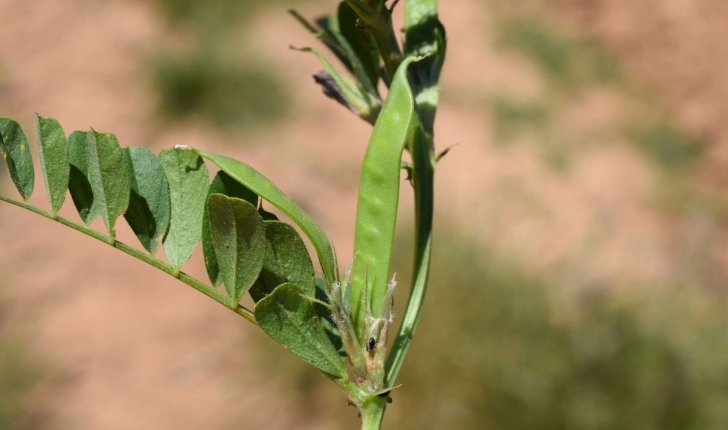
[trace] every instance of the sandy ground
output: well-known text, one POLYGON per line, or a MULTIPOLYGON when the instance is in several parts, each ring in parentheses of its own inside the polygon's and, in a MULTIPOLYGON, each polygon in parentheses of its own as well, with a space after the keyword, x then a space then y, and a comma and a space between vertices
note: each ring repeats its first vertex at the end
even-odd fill
MULTIPOLYGON (((4 310, 5 327, 32 326, 31 351, 47 360, 57 381, 43 397, 54 429, 334 428, 324 415, 308 416, 302 423, 292 400, 262 376, 247 351, 261 335, 231 313, 173 279, 73 231, 4 204, 0 208, 0 278, 11 300, 4 310), (283 402, 283 412, 271 413, 270 399, 283 402)), ((156 150, 176 144, 188 144, 238 157, 259 168, 306 208, 331 234, 344 265, 351 259, 358 165, 365 148, 369 127, 319 95, 309 76, 319 68, 314 58, 286 50, 287 45, 308 37, 281 11, 264 16, 257 24, 261 46, 272 49, 291 86, 298 113, 285 125, 251 136, 255 145, 236 145, 240 140, 195 123, 160 129, 155 122, 149 85, 141 61, 164 31, 153 9, 141 2, 74 0, 0 1, 0 58, 7 76, 0 103, 0 114, 14 117, 31 131, 34 112, 57 117, 67 131, 89 127, 116 132, 123 145, 144 144, 156 150)), ((534 270, 561 270, 590 284, 617 283, 670 278, 685 255, 681 246, 709 234, 717 243, 718 255, 723 231, 700 217, 676 220, 651 206, 648 197, 657 174, 647 161, 619 139, 583 153, 567 176, 554 172, 527 146, 500 147, 493 144, 492 125, 487 108, 473 103, 472 95, 505 88, 523 94, 538 93, 542 84, 537 73, 524 59, 495 51, 485 29, 494 23, 481 2, 470 0, 442 4, 442 20, 447 24, 451 49, 443 83, 443 105, 437 124, 438 144, 462 143, 438 167, 437 193, 442 219, 478 232, 475 239, 495 243, 502 251, 530 263, 534 270), (579 257, 588 248, 589 260, 579 257)), ((651 85, 684 126, 704 136, 710 144, 712 181, 724 180, 728 158, 728 132, 721 122, 728 112, 728 24, 726 5, 721 0, 687 1, 560 0, 545 4, 556 18, 611 45, 637 77, 651 85)), ((573 109, 575 122, 592 125, 618 114, 619 106, 608 89, 587 93, 573 109)), ((199 251, 185 271, 205 279, 199 251)), ((31 202, 46 208, 41 178, 31 202)), ((129 229, 120 226, 120 240, 136 244, 129 229)), ((407 220, 410 193, 405 188, 403 222, 407 220)), ((76 220, 69 200, 61 215, 76 220)), ((311 5, 309 15, 321 12, 311 5)))

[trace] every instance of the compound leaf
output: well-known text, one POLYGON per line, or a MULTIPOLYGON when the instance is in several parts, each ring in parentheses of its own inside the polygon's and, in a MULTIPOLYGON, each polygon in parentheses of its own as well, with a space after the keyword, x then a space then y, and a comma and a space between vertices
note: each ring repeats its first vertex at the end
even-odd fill
POLYGON ((176 149, 165 149, 159 155, 159 160, 163 168, 168 181, 171 206, 171 218, 169 228, 163 240, 164 248, 168 261, 172 266, 178 269, 188 261, 201 237, 202 223, 209 184, 208 172, 202 159, 194 153, 176 149))
POLYGON ((153 255, 159 246, 159 238, 165 234, 169 226, 171 214, 169 190, 168 183, 161 164, 155 155, 147 147, 131 147, 126 149, 129 159, 131 186, 129 207, 124 216, 132 229, 146 250, 153 255))
POLYGON ((87 143, 86 152, 89 182, 93 191, 94 199, 98 200, 100 211, 112 243, 115 239, 115 225, 117 218, 125 212, 129 204, 130 190, 130 174, 128 164, 128 159, 121 148, 115 135, 110 133, 103 133, 92 130, 87 133, 87 143))
POLYGON ((337 378, 346 378, 346 372, 343 362, 336 349, 327 336, 310 300, 302 296, 297 287, 291 284, 283 284, 275 289, 272 293, 258 302, 255 307, 255 317, 260 326, 272 339, 286 347, 294 354, 321 370, 337 378))
POLYGON ((46 188, 51 207, 51 213, 54 218, 63 205, 68 188, 70 171, 69 156, 69 146, 63 129, 56 119, 36 116, 36 132, 38 137, 40 162, 46 188))
POLYGON ((253 284, 260 273, 265 255, 265 229, 263 221, 255 206, 244 200, 219 194, 212 194, 208 200, 210 231, 217 258, 220 263, 220 273, 228 293, 236 305, 245 293, 253 284))
POLYGON ((84 223, 88 225, 96 219, 101 213, 101 207, 98 200, 94 196, 89 177, 87 157, 87 132, 83 131, 75 131, 68 137, 69 151, 69 158, 70 166, 68 187, 73 201, 79 215, 84 223))
POLYGON ((312 262, 307 249, 302 239, 293 226, 281 221, 265 221, 266 252, 263 267, 254 285, 250 290, 251 296, 256 302, 260 300, 281 284, 290 283, 296 286, 304 295, 312 297, 316 294, 315 274, 312 262))
POLYGON ((316 249, 320 263, 328 282, 333 283, 338 277, 336 260, 333 246, 323 230, 303 209, 294 202, 267 178, 245 163, 223 156, 203 152, 193 148, 188 149, 194 153, 211 161, 234 179, 244 185, 255 193, 275 206, 292 219, 305 233, 316 249))
MULTIPOLYGON (((208 191, 207 200, 213 194, 221 194, 226 196, 239 198, 247 201, 256 207, 259 199, 257 195, 238 182, 233 179, 223 171, 219 171, 216 175, 211 184, 208 191)), ((209 213, 209 206, 205 205, 203 218, 202 233, 202 242, 204 259, 207 272, 210 280, 214 286, 218 286, 222 281, 220 274, 220 270, 210 230, 209 213)))
POLYGON ((8 118, 0 118, 0 149, 7 165, 10 176, 21 196, 26 202, 33 193, 35 176, 32 156, 28 144, 27 139, 19 124, 15 121, 8 118))

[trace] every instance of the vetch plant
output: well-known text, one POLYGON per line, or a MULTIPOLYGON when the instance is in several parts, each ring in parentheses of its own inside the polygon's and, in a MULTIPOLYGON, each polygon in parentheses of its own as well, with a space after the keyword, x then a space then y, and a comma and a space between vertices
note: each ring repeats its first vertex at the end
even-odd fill
POLYGON ((337 13, 310 23, 294 11, 293 15, 334 53, 355 79, 340 74, 324 56, 312 48, 301 48, 318 56, 325 69, 314 77, 327 95, 374 126, 362 167, 357 209, 353 263, 341 273, 333 245, 317 222, 267 178, 246 163, 191 147, 164 149, 157 157, 144 147, 122 148, 114 134, 92 130, 67 133, 55 119, 37 116, 36 129, 42 172, 50 204, 50 212, 27 203, 34 189, 34 167, 25 133, 16 121, 0 118, 0 148, 22 201, 0 196, 0 200, 25 208, 104 242, 175 277, 242 316, 337 384, 360 412, 363 430, 379 428, 417 324, 426 292, 431 251, 434 167, 441 156, 434 151, 433 128, 439 93, 438 81, 445 54, 445 32, 438 20, 436 0, 407 0, 405 6, 405 43, 401 48, 393 31, 392 12, 397 0, 388 5, 382 0, 348 0, 339 4, 337 13), (388 351, 395 281, 390 265, 403 169, 414 191, 416 227, 414 273, 409 300, 398 332, 388 351), (191 277, 181 270, 201 240, 210 285, 191 277), (315 248, 323 276, 316 279, 314 266, 302 237, 295 228, 264 209, 264 202, 287 214, 315 248), (116 240, 115 225, 122 214, 142 244, 144 252, 116 240), (82 222, 78 223, 58 216, 68 190, 82 222), (88 227, 101 216, 107 232, 101 233, 88 227), (251 311, 239 303, 247 292, 256 304, 251 311), (167 262, 155 257, 161 242, 167 262), (380 93, 380 79, 388 89, 384 102, 380 93), (207 167, 219 169, 211 183, 207 167), (406 149, 412 161, 401 161, 406 149))

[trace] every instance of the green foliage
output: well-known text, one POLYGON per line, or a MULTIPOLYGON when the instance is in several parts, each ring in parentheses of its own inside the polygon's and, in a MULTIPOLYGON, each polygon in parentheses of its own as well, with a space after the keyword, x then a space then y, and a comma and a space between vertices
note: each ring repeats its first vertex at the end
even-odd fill
MULTIPOLYGON (((38 117, 41 162, 52 212, 2 196, 0 200, 22 207, 108 244, 171 275, 236 312, 334 381, 360 411, 364 430, 379 428, 389 394, 409 343, 397 343, 394 369, 385 385, 387 341, 395 282, 387 284, 398 205, 403 149, 412 152, 412 182, 416 194, 418 225, 416 276, 404 337, 412 337, 427 282, 435 157, 431 126, 437 101, 437 82, 445 51, 444 30, 437 20, 435 0, 409 0, 408 32, 417 35, 414 54, 403 57, 391 23, 391 8, 382 1, 366 3, 350 0, 339 5, 337 17, 320 20, 321 32, 314 30, 355 76, 356 82, 342 76, 316 51, 327 71, 316 76, 328 94, 375 125, 362 169, 356 225, 353 282, 349 284, 350 268, 340 282, 335 249, 319 224, 264 176, 243 162, 186 147, 163 150, 157 157, 145 148, 122 148, 112 133, 73 132, 67 141, 61 126, 54 119, 38 117), (317 288, 313 264, 302 238, 295 229, 262 208, 262 198, 291 218, 313 244, 323 270, 324 282, 317 288), (201 240, 211 287, 181 271, 201 240), (149 255, 116 240, 115 223, 123 214, 149 255), (84 226, 56 215, 69 189, 84 226), (390 89, 383 108, 377 85, 381 73, 390 89), (203 157, 221 169, 211 186, 203 157), (253 285, 254 313, 239 303, 253 285), (100 213, 109 235, 88 227, 100 213), (161 236, 168 264, 154 256, 161 236), (427 65, 410 75, 408 65, 420 61, 427 65), (417 80, 418 112, 409 80, 417 80), (216 289, 222 280, 229 296, 216 289), (350 379, 344 362, 349 364, 354 377, 350 379)), ((237 100, 255 98, 255 114, 262 112, 261 101, 275 99, 275 91, 219 61, 225 49, 210 49, 209 41, 200 33, 190 58, 181 60, 182 67, 158 68, 160 87, 169 89, 163 100, 184 116, 208 108, 215 121, 241 123, 237 100)), ((7 119, 0 130, 2 148, 22 196, 27 199, 32 189, 32 163, 21 128, 7 119)), ((219 0, 207 3, 167 0, 171 20, 186 21, 200 9, 216 24, 240 20, 251 10, 251 4, 219 0)), ((231 27, 213 24, 211 34, 224 35, 231 27)), ((270 76, 263 67, 260 76, 270 76)))
POLYGON ((371 97, 359 86, 346 77, 340 74, 326 58, 318 51, 312 48, 301 48, 300 51, 313 53, 317 57, 324 67, 325 75, 316 77, 318 82, 324 87, 324 93, 366 120, 373 123, 379 112, 379 102, 371 100, 371 97))
POLYGON ((381 108, 382 101, 378 88, 380 69, 379 50, 371 34, 358 18, 351 6, 345 2, 340 2, 336 15, 327 15, 316 20, 317 27, 307 21, 295 11, 291 11, 295 18, 329 48, 355 78, 355 82, 339 73, 336 69, 323 55, 313 48, 304 48, 300 51, 315 53, 325 70, 320 72, 315 77, 316 82, 322 86, 324 94, 333 99, 366 121, 374 124, 381 108))
POLYGON ((0 118, 0 147, 9 173, 13 182, 24 200, 27 201, 33 192, 35 176, 31 153, 26 137, 19 124, 15 121, 5 118, 0 118))
POLYGON ((319 369, 336 378, 342 379, 346 377, 346 370, 343 363, 336 350, 328 338, 314 309, 311 301, 303 296, 297 287, 291 284, 283 284, 277 288, 269 295, 257 303, 255 309, 256 318, 261 327, 271 338, 285 346, 293 353, 319 369))
POLYGON ((178 269, 188 261, 201 238, 202 230, 202 222, 209 183, 208 171, 202 159, 193 153, 176 149, 165 149, 159 155, 159 159, 168 181, 171 206, 171 220, 170 227, 163 240, 165 253, 170 264, 178 269))
POLYGON ((326 15, 316 19, 316 26, 312 25, 296 12, 291 11, 295 18, 327 46, 336 56, 350 73, 356 77, 359 88, 381 104, 377 87, 380 75, 379 54, 376 44, 370 33, 362 24, 352 7, 343 0, 339 5, 336 15, 326 15))
MULTIPOLYGON (((214 178, 208 190, 208 195, 206 200, 207 202, 212 194, 219 194, 244 200, 255 206, 258 206, 258 196, 241 184, 233 179, 223 171, 219 171, 214 178)), ((210 280, 214 286, 218 286, 222 281, 219 264, 217 258, 210 228, 209 210, 209 206, 205 205, 203 217, 202 233, 203 251, 207 273, 210 280)))
POLYGON ((69 163, 69 148, 64 131, 59 123, 54 118, 45 118, 38 115, 36 119, 36 130, 38 138, 40 161, 45 184, 51 206, 51 211, 54 216, 63 205, 68 187, 70 170, 69 163), (50 162, 45 162, 47 158, 50 162))
POLYGON ((266 251, 264 224, 256 208, 248 202, 244 200, 219 194, 212 194, 208 200, 210 231, 220 269, 220 274, 229 296, 233 299, 235 306, 256 280, 261 270, 266 251))
MULTIPOLYGON (((117 218, 123 214, 128 208, 130 195, 130 175, 127 155, 122 151, 115 135, 108 133, 100 133, 92 130, 87 133, 86 160, 88 168, 88 178, 93 193, 94 199, 98 199, 101 215, 111 240, 115 240, 115 225, 117 218)), ((64 160, 52 160, 61 164, 64 160)))
POLYGON ((154 254, 158 248, 159 240, 169 229, 171 214, 169 188, 164 171, 157 157, 148 149, 144 147, 131 147, 125 149, 129 158, 131 186, 129 207, 124 216, 132 229, 146 250, 154 254))
POLYGON ((320 302, 314 303, 315 310, 322 323, 324 329, 329 339, 338 351, 339 355, 345 358, 347 355, 346 349, 344 345, 341 333, 333 317, 330 307, 324 306, 324 304, 331 305, 327 291, 327 286, 325 280, 321 278, 316 278, 315 281, 316 286, 315 297, 320 302))
MULTIPOLYGON (((728 326, 725 300, 712 292, 683 285, 667 286, 646 286, 640 291, 615 291, 609 286, 585 285, 573 292, 556 278, 531 274, 524 266, 485 247, 475 245, 467 234, 444 230, 436 239, 438 246, 435 251, 432 283, 453 287, 432 290, 421 329, 428 336, 417 338, 413 345, 413 359, 402 373, 402 388, 396 391, 387 426, 400 429, 610 429, 657 428, 682 429, 721 429, 725 420, 726 385, 724 376, 728 368, 728 344, 723 334, 728 326), (420 410, 431 411, 421 417, 420 410)), ((305 404, 322 394, 308 385, 303 389, 305 404)), ((395 266, 405 265, 410 256, 405 253, 395 255, 395 266)), ((285 375, 290 381, 297 375, 285 375)))
POLYGON ((302 229, 314 246, 318 254, 320 263, 329 283, 333 283, 338 277, 338 271, 333 246, 323 230, 310 216, 267 178, 248 165, 233 159, 192 149, 194 153, 212 162, 231 177, 242 184, 262 198, 268 201, 287 215, 302 229))
POLYGON ((86 225, 90 225, 101 213, 100 201, 94 197, 94 193, 88 177, 88 164, 86 155, 88 144, 85 131, 75 131, 68 137, 70 172, 68 184, 68 189, 78 214, 86 225))
MULTIPOLYGON (((121 148, 114 134, 93 131, 72 133, 70 150, 61 127, 55 120, 39 117, 38 133, 44 155, 43 169, 53 210, 50 214, 32 206, 2 197, 0 199, 36 212, 110 244, 177 277, 261 326, 269 335, 318 368, 339 379, 346 378, 346 371, 335 347, 329 339, 311 301, 316 293, 314 269, 304 243, 293 227, 278 221, 263 221, 263 211, 257 207, 259 194, 292 217, 324 252, 321 262, 327 263, 332 284, 338 275, 331 245, 320 227, 300 208, 267 179, 247 165, 219 156, 180 148, 163 150, 157 158, 146 148, 121 148), (213 249, 218 276, 225 284, 230 299, 180 272, 180 267, 186 263, 202 237, 204 215, 208 220, 204 249, 213 249), (90 222, 97 203, 109 232, 106 236, 57 216, 54 212, 60 207, 58 196, 65 196, 72 162, 75 163, 73 194, 83 221, 90 222), (114 240, 114 226, 117 218, 123 214, 152 258, 114 240), (258 296, 255 316, 237 303, 256 281, 263 289, 258 296), (244 197, 242 199, 217 193, 209 194, 209 176, 201 155, 225 169, 216 176, 211 190, 244 197), (161 235, 170 266, 153 257, 161 235)), ((13 132, 13 136, 23 136, 22 130, 18 126, 13 132)))
POLYGON ((347 3, 343 1, 339 4, 337 16, 339 32, 340 35, 334 35, 347 53, 349 58, 352 62, 352 69, 350 70, 364 86, 376 93, 380 75, 379 56, 379 52, 371 35, 361 30, 357 25, 358 17, 354 10, 347 3))
POLYGON ((305 295, 311 297, 316 296, 316 285, 314 268, 306 246, 299 234, 291 225, 279 221, 271 220, 265 222, 265 257, 263 267, 257 280, 250 292, 253 299, 258 302, 277 287, 285 283, 293 284, 305 295))

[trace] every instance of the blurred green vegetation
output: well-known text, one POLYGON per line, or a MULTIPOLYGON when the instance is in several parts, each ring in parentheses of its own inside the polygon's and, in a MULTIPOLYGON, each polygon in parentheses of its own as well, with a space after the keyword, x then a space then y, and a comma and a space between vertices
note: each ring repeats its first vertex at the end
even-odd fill
MULTIPOLYGON (((386 416, 384 429, 612 430, 617 429, 722 430, 728 417, 728 336, 728 311, 726 297, 688 278, 673 285, 640 285, 626 290, 614 285, 574 285, 558 276, 529 273, 522 264, 474 242, 471 235, 450 231, 437 234, 430 287, 423 317, 401 377, 402 388, 393 391, 394 401, 386 416)), ((262 346, 261 354, 269 364, 275 356, 276 366, 264 366, 281 382, 299 381, 291 395, 306 408, 332 397, 328 383, 307 366, 282 358, 285 353, 281 348, 262 346)), ((409 280, 404 275, 411 256, 400 252, 392 267, 400 268, 399 316, 409 280)), ((356 412, 343 407, 335 411, 343 424, 351 425, 356 412)), ((406 250, 405 240, 399 240, 398 247, 406 250)))
POLYGON ((505 20, 498 26, 497 42, 501 47, 519 52, 531 60, 550 84, 558 86, 561 91, 572 91, 597 84, 619 83, 622 74, 618 59, 597 41, 585 37, 567 34, 562 30, 531 18, 519 17, 505 20))
POLYGON ((662 168, 671 172, 682 172, 693 166, 700 157, 702 146, 699 140, 688 135, 674 124, 666 120, 662 120, 651 124, 646 127, 633 127, 627 134, 628 138, 646 155, 653 160, 662 168))
POLYGON ((635 85, 625 73, 619 59, 597 40, 566 31, 532 16, 507 16, 500 16, 496 28, 495 41, 498 48, 517 53, 530 61, 543 81, 542 93, 529 100, 524 100, 509 94, 497 93, 487 100, 493 121, 495 141, 500 144, 507 144, 524 135, 536 140, 543 158, 547 164, 562 171, 571 166, 574 154, 583 148, 620 138, 635 146, 643 156, 653 161, 657 167, 669 174, 684 173, 697 164, 702 152, 702 142, 683 130, 651 95, 642 90, 635 90, 635 85), (620 106, 632 114, 610 118, 607 127, 597 121, 594 129, 588 122, 574 126, 567 118, 583 101, 583 95, 592 89, 613 91, 620 106), (584 129, 575 134, 574 129, 584 129))
MULTIPOLYGON (((0 97, 7 90, 6 83, 6 71, 1 58, 0 60, 0 97)), ((5 181, 7 174, 7 168, 4 162, 0 162, 0 191, 2 188, 2 186, 5 181)))
POLYGON ((487 100, 492 117, 495 142, 502 145, 512 143, 522 137, 529 137, 536 142, 538 152, 545 163, 559 172, 566 171, 572 166, 575 154, 590 143, 603 137, 601 130, 588 130, 574 135, 574 129, 563 128, 562 118, 572 105, 579 102, 581 96, 586 90, 597 87, 618 87, 623 80, 623 73, 618 59, 596 40, 568 33, 557 27, 549 25, 533 17, 521 16, 501 16, 495 28, 494 38, 497 47, 503 50, 517 53, 533 64, 536 72, 543 80, 543 89, 539 95, 528 99, 511 94, 496 93, 487 100))
POLYGON ((286 106, 289 101, 280 81, 268 71, 255 65, 246 66, 206 52, 176 52, 162 54, 156 58, 153 67, 154 79, 160 100, 159 108, 164 116, 171 119, 184 119, 196 115, 221 128, 242 128, 268 124, 282 118, 286 111, 286 106))
POLYGON ((285 12, 284 1, 261 1, 215 0, 204 2, 189 0, 157 0, 158 7, 168 21, 170 40, 159 48, 150 64, 150 73, 159 98, 159 110, 162 117, 169 120, 185 120, 191 117, 200 118, 219 128, 231 130, 270 125, 285 118, 291 101, 287 95, 286 88, 271 57, 260 51, 255 50, 258 46, 252 33, 250 24, 259 13, 273 5, 285 12))
POLYGON ((6 67, 1 58, 0 61, 0 94, 1 94, 7 90, 7 72, 5 67, 6 67))
POLYGON ((401 380, 403 389, 395 394, 395 405, 390 412, 388 427, 400 429, 639 429, 722 429, 728 412, 716 407, 728 400, 728 339, 722 335, 728 327, 725 298, 694 285, 641 285, 624 292, 613 285, 570 285, 557 277, 531 274, 519 263, 473 243, 464 235, 440 233, 435 249, 433 273, 427 307, 401 380))
POLYGON ((520 134, 525 132, 532 133, 537 133, 541 132, 548 126, 551 119, 548 107, 542 101, 524 101, 501 94, 493 98, 492 105, 492 113, 494 121, 494 131, 497 138, 496 142, 500 144, 509 143, 520 134))
POLYGON ((493 131, 496 144, 505 146, 513 143, 523 136, 529 136, 534 137, 537 145, 536 150, 545 164, 549 166, 558 172, 566 172, 572 165, 575 149, 570 136, 558 128, 554 114, 555 108, 542 100, 524 100, 514 96, 503 94, 498 94, 491 99, 491 113, 493 120, 493 131))
POLYGON ((35 391, 41 379, 40 369, 30 358, 23 345, 6 337, 0 332, 0 428, 6 430, 43 429, 45 421, 40 410, 34 407, 35 391))
POLYGON ((39 406, 39 388, 43 382, 44 372, 40 363, 27 349, 25 339, 4 323, 2 316, 4 301, 0 296, 0 429, 7 430, 36 430, 43 429, 48 427, 47 413, 39 406))

